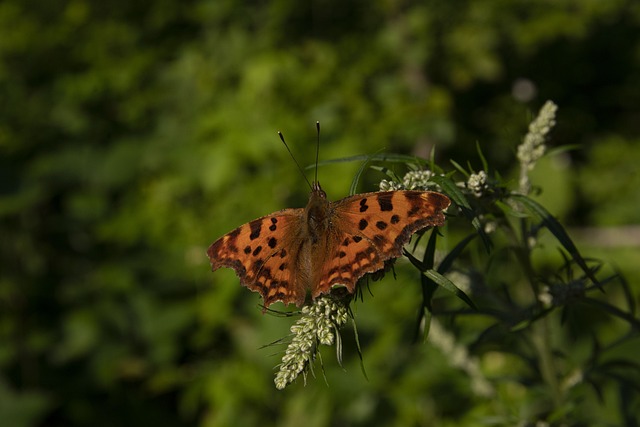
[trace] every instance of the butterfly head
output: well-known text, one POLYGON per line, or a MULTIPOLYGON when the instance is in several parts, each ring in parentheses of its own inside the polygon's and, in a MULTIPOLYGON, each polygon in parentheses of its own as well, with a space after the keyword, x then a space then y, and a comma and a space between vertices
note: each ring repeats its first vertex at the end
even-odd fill
POLYGON ((319 182, 318 181, 314 181, 312 185, 312 192, 310 197, 319 197, 323 199, 326 199, 326 193, 322 189, 319 182))

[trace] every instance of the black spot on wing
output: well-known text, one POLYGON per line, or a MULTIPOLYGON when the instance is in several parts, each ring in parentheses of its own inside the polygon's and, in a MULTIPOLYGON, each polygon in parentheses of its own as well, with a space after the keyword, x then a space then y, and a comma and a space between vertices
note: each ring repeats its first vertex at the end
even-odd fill
POLYGON ((420 214, 421 209, 420 205, 412 205, 412 206, 408 212, 407 215, 410 217, 416 216, 420 214))
POLYGON ((238 228, 234 230, 227 234, 227 237, 226 244, 230 246, 235 246, 236 244, 237 238, 240 232, 240 228, 238 228))
POLYGON ((249 223, 250 229, 251 230, 250 239, 253 240, 257 239, 260 236, 261 232, 262 224, 262 220, 256 220, 249 223))
POLYGON ((411 207, 408 212, 408 216, 412 217, 413 216, 420 216, 423 209, 424 201, 422 197, 420 192, 405 192, 404 196, 409 203, 411 207))
POLYGON ((381 211, 390 211, 393 209, 393 205, 391 201, 392 195, 394 193, 388 192, 390 193, 383 193, 378 195, 377 200, 381 211))
POLYGON ((383 221, 377 221, 375 225, 379 230, 383 230, 387 228, 387 223, 383 221))
POLYGON ((416 203, 417 203, 421 202, 423 198, 422 196, 422 192, 416 191, 407 191, 403 193, 405 198, 410 201, 416 203))

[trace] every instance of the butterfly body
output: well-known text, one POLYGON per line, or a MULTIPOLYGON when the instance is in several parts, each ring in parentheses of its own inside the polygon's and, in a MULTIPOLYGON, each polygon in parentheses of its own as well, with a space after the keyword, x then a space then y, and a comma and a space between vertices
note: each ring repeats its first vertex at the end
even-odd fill
POLYGON ((213 270, 223 267, 233 267, 244 286, 263 295, 265 308, 275 301, 302 305, 309 293, 314 298, 329 292, 334 285, 343 285, 350 293, 354 292, 356 283, 363 275, 382 269, 385 261, 401 256, 404 245, 416 231, 427 227, 443 225, 445 217, 442 211, 449 206, 450 200, 443 194, 425 191, 394 191, 367 193, 351 196, 331 203, 318 183, 314 182, 307 206, 299 209, 285 209, 247 223, 223 236, 211 245, 207 251, 213 270))
POLYGON ((319 184, 314 185, 305 211, 306 217, 306 230, 312 244, 318 243, 323 237, 330 227, 331 213, 330 203, 326 198, 326 193, 320 188, 319 184))

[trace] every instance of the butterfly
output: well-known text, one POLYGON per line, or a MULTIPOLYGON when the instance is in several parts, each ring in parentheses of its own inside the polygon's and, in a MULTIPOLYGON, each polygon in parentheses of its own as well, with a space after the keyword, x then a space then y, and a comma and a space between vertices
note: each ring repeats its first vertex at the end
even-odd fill
POLYGON ((334 202, 328 200, 317 179, 313 184, 306 208, 285 209, 254 220, 239 227, 215 241, 207 250, 213 271, 224 266, 234 269, 242 285, 262 295, 265 308, 276 301, 301 306, 310 294, 313 299, 330 292, 335 285, 344 286, 349 293, 353 293, 357 282, 363 275, 383 269, 386 261, 400 257, 404 246, 415 232, 427 227, 442 226, 446 220, 443 212, 450 204, 449 198, 438 192, 402 190, 375 192, 353 195, 334 202))

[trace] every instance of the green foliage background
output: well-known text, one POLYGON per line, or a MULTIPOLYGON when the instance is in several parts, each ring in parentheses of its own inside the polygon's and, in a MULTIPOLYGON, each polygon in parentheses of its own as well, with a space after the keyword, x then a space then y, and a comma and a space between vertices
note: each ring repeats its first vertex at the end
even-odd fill
MULTIPOLYGON (((435 146, 437 163, 448 169, 449 158, 478 167, 476 141, 494 170, 515 178, 514 153, 533 114, 547 98, 561 107, 552 145, 577 145, 579 150, 546 160, 536 171, 533 182, 544 190, 539 200, 574 231, 584 254, 614 262, 637 292, 640 275, 638 226, 640 142, 640 3, 630 0, 502 1, 311 1, 164 0, 131 2, 3 0, 0 9, 0 426, 227 425, 459 425, 498 413, 515 421, 531 419, 522 390, 505 390, 496 402, 472 396, 466 376, 450 364, 446 355, 427 344, 414 345, 412 333, 419 290, 408 274, 376 284, 356 311, 369 382, 361 374, 352 339, 345 338, 345 373, 329 351, 324 358, 328 387, 321 378, 275 392, 272 368, 278 363, 281 347, 258 348, 287 334, 291 320, 261 314, 258 296, 239 286, 232 271, 210 273, 205 251, 210 242, 239 224, 278 209, 304 205, 308 189, 275 135, 281 129, 302 164, 313 163, 316 119, 322 123, 321 158, 326 159, 383 151, 427 155, 435 146), (595 235, 625 226, 624 238, 603 241, 595 235)), ((345 196, 358 163, 321 167, 319 177, 332 200, 345 196)), ((617 423, 615 397, 607 396, 592 407, 594 421, 617 423)), ((371 172, 361 190, 373 190, 381 176, 371 172)), ((487 371, 503 362, 490 357, 484 360, 487 371)))

